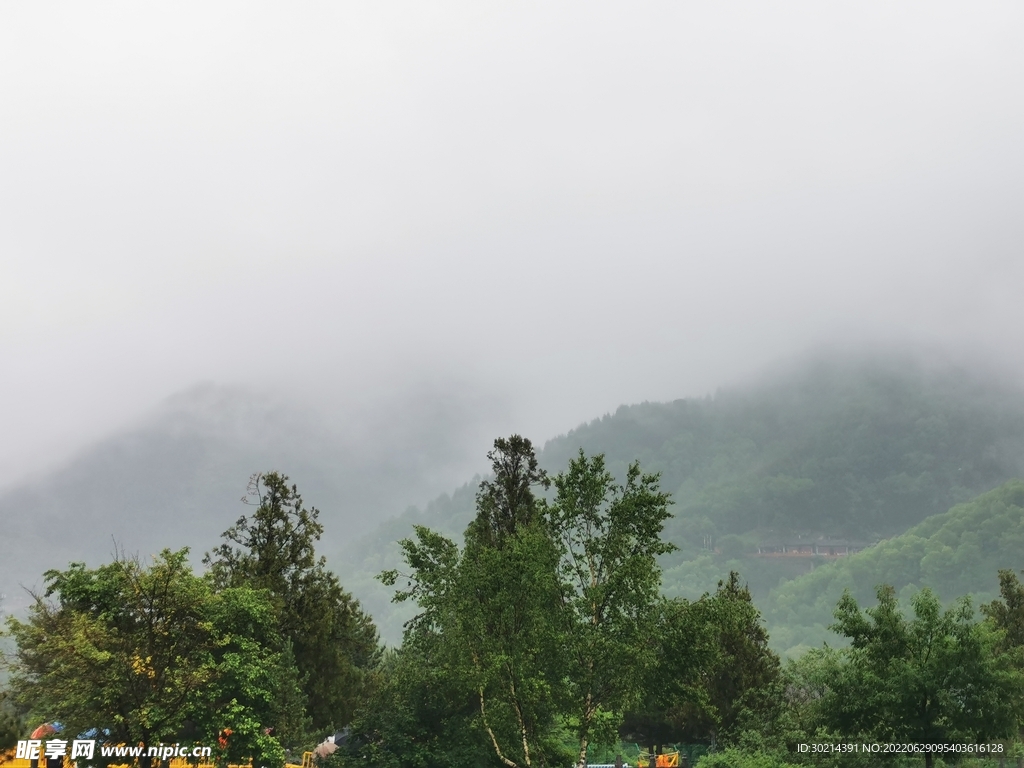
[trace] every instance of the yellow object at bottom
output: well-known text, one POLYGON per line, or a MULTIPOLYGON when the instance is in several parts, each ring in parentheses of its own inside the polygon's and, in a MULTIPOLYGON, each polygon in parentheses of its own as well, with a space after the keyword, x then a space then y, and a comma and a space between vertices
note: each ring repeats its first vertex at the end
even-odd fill
MULTIPOLYGON (((655 761, 655 768, 678 768, 679 764, 680 752, 672 752, 654 755, 655 761)), ((638 757, 637 768, 650 768, 650 762, 652 755, 641 753, 638 757)))

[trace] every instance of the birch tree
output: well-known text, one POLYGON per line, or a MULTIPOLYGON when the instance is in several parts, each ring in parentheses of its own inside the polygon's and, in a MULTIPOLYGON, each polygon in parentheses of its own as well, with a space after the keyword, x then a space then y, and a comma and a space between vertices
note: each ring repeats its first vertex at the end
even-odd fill
POLYGON ((582 451, 554 481, 557 496, 546 512, 548 528, 559 555, 557 570, 560 588, 559 618, 565 656, 568 697, 566 710, 578 740, 577 766, 586 767, 588 750, 594 740, 610 741, 625 709, 639 699, 643 669, 654 661, 652 644, 646 641, 657 628, 653 626, 660 585, 660 570, 656 558, 676 548, 662 539, 663 525, 669 517, 670 497, 659 489, 657 474, 643 474, 637 461, 629 466, 624 485, 617 484, 605 465, 604 455, 588 457, 582 451))

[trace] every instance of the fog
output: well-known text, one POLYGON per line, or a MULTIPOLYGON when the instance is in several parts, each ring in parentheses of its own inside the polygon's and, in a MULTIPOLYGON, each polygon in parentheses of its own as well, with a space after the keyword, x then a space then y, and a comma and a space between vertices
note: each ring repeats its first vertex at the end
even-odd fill
POLYGON ((401 451, 402 439, 375 441, 418 402, 445 402, 461 444, 445 454, 482 457, 486 436, 517 429, 541 441, 624 403, 701 394, 811 348, 901 346, 1018 369, 1024 333, 1022 234, 1024 63, 1018 40, 1024 8, 1010 3, 710 4, 249 3, 95 4, 5 3, 0 16, 0 486, 48 471, 95 441, 140 423, 170 397, 203 382, 273 394, 374 445, 401 451))

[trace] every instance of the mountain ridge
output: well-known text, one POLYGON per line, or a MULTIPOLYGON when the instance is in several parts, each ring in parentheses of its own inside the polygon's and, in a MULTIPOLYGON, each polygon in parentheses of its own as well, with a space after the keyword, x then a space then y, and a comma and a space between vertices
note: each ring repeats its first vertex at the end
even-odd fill
POLYGON ((363 414, 360 421, 326 423, 322 414, 283 398, 242 388, 204 384, 175 395, 136 425, 99 441, 50 472, 1 491, 0 593, 6 593, 10 611, 24 606, 30 598, 18 585, 39 588, 43 571, 77 561, 105 559, 117 546, 145 557, 163 548, 191 547, 194 562, 219 542, 220 534, 246 511, 239 501, 253 472, 281 470, 297 485, 307 504, 319 508, 327 531, 320 549, 334 559, 347 537, 371 530, 377 520, 398 514, 414 502, 437 494, 476 463, 465 450, 477 428, 470 415, 463 419, 449 398, 420 397, 413 403, 394 403, 390 415, 402 411, 403 418, 373 439, 374 414, 363 414), (414 406, 423 408, 419 416, 404 414, 414 406))
MULTIPOLYGON (((645 471, 661 472, 662 488, 672 493, 675 504, 664 534, 680 551, 664 559, 664 594, 694 598, 714 587, 733 568, 739 568, 761 603, 780 581, 799 577, 809 563, 745 557, 763 538, 812 532, 870 541, 890 537, 1024 473, 1024 395, 1015 388, 985 380, 958 369, 907 365, 904 361, 881 360, 851 361, 820 359, 781 375, 700 398, 624 406, 547 442, 539 452, 540 465, 550 472, 560 471, 581 447, 589 453, 605 453, 609 471, 622 478, 629 463, 638 459, 645 471)), ((474 513, 472 483, 411 511, 360 539, 350 550, 339 572, 381 624, 384 635, 395 643, 410 609, 389 605, 389 593, 373 580, 377 571, 401 566, 395 540, 410 535, 413 524, 426 525, 458 539, 474 513)))

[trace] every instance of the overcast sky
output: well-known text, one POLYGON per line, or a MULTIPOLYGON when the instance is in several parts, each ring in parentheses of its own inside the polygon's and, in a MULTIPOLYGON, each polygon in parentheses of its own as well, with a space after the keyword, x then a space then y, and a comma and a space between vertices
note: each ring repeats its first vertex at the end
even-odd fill
POLYGON ((2 3, 0 14, 0 483, 11 481, 137 418, 168 396, 201 381, 274 390, 333 411, 369 408, 409 390, 450 388, 492 405, 494 428, 523 430, 542 440, 626 402, 701 394, 812 347, 834 344, 916 344, 960 355, 966 349, 1017 363, 1024 345, 1024 197, 1024 6, 1019 3, 653 3, 262 3, 2 3))

